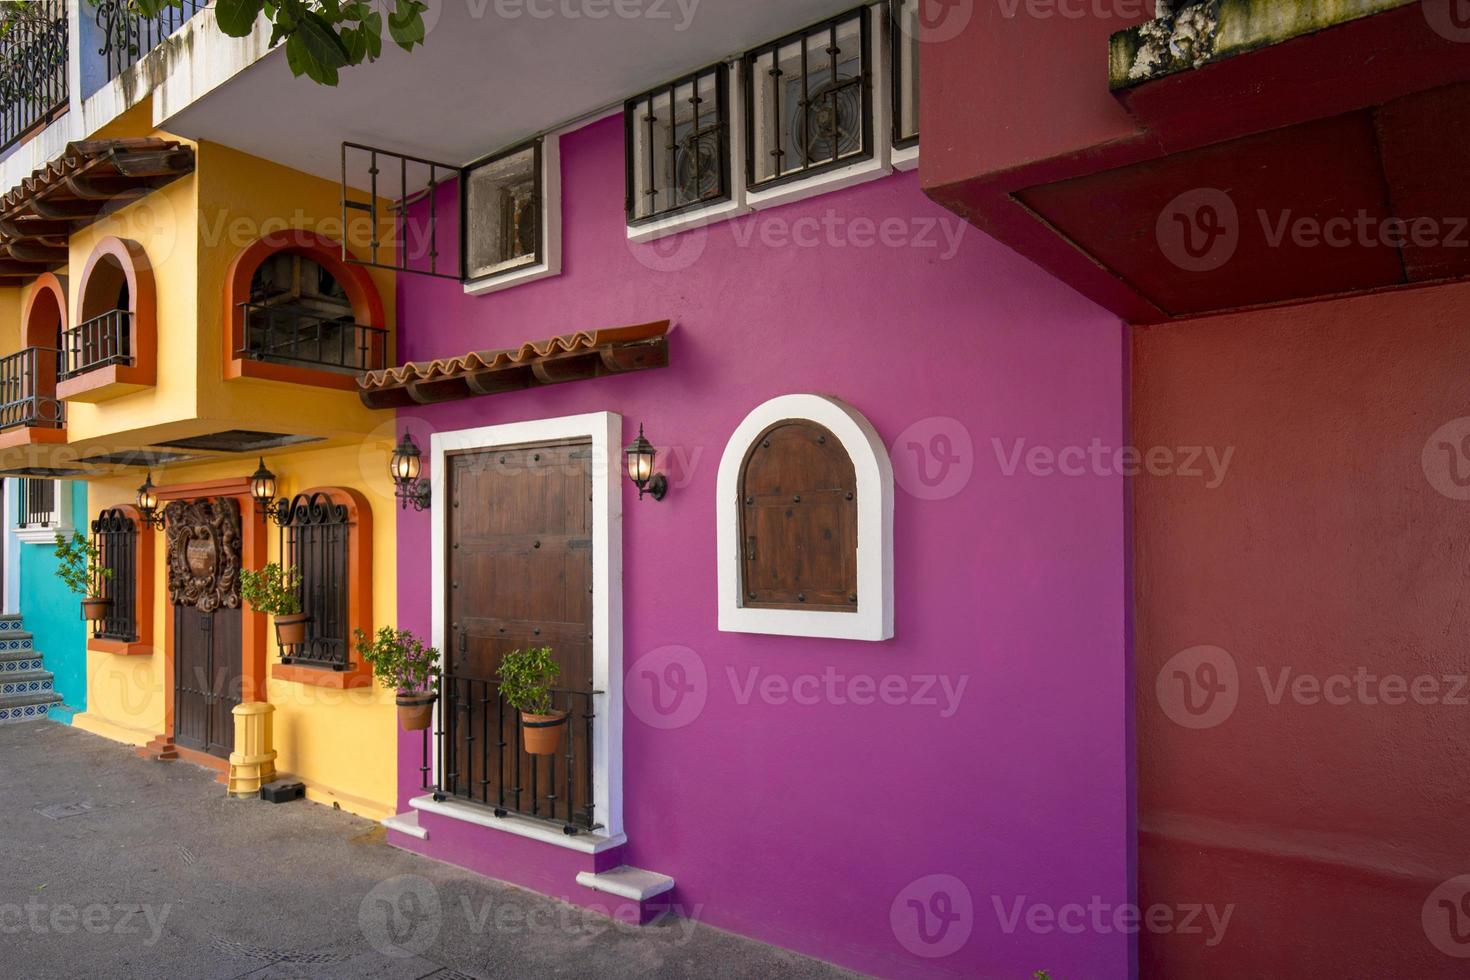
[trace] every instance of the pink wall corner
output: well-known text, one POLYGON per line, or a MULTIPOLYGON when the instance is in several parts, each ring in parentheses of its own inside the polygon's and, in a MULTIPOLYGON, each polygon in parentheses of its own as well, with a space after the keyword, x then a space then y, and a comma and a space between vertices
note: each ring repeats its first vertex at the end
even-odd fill
MULTIPOLYGON (((680 905, 702 921, 867 972, 893 976, 1026 976, 1043 967, 1059 977, 1119 978, 1132 974, 1135 937, 1112 930, 1042 931, 1008 920, 1016 905, 1133 901, 1132 745, 1128 654, 1124 480, 1112 472, 1065 475, 1024 461, 1032 449, 1125 444, 1123 331, 1118 321, 924 198, 912 173, 691 232, 659 245, 629 246, 624 232, 621 119, 610 119, 563 137, 564 275, 485 297, 466 297, 457 283, 400 276, 398 307, 402 359, 455 355, 583 329, 673 318, 670 368, 410 410, 402 421, 427 445, 427 432, 604 410, 623 414, 625 442, 645 423, 673 487, 665 502, 640 501, 624 480, 625 814, 628 863, 676 877, 680 905), (892 449, 896 472, 896 639, 871 643, 720 633, 716 628, 714 483, 720 455, 734 427, 760 401, 794 391, 837 395, 863 411, 892 449), (688 648, 703 703, 679 728, 652 728, 639 659, 670 647, 688 648), (916 939, 917 912, 941 890, 963 912, 934 946, 916 939), (863 691, 894 675, 907 693, 890 704, 863 691), (803 696, 768 696, 794 684, 803 696)), ((429 632, 429 514, 404 513, 400 519, 400 625, 429 632)), ((401 800, 419 795, 419 739, 400 740, 401 800)), ((514 881, 535 871, 435 848, 426 852, 514 881)))

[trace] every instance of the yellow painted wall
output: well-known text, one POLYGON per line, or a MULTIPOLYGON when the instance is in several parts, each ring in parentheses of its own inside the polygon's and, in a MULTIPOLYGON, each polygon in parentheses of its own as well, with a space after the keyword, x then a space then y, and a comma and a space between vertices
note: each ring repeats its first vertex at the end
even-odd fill
POLYGON ((22 300, 26 293, 21 287, 0 287, 0 354, 12 353, 22 348, 20 320, 23 309, 22 300))
MULTIPOLYGON (((393 692, 380 687, 341 691, 269 679, 267 700, 276 705, 274 727, 279 769, 304 781, 309 798, 379 820, 392 812, 395 801, 396 744, 397 726, 393 692)), ((173 613, 167 597, 166 547, 162 532, 144 531, 156 535, 153 620, 155 649, 151 656, 125 656, 94 651, 88 652, 88 710, 74 719, 76 726, 139 746, 163 732, 166 686, 164 644, 166 617, 173 613)), ((386 464, 392 445, 390 431, 356 446, 267 456, 267 462, 279 479, 279 493, 290 494, 316 486, 354 487, 368 499, 374 517, 373 546, 374 565, 373 628, 396 622, 396 509, 386 464)), ((153 474, 159 486, 246 477, 255 461, 236 460, 172 467, 153 474)), ((137 479, 91 481, 89 504, 93 515, 105 508, 133 501, 137 479)), ((272 630, 268 637, 267 671, 280 662, 272 630)), ((279 560, 279 534, 270 528, 269 560, 279 560)))

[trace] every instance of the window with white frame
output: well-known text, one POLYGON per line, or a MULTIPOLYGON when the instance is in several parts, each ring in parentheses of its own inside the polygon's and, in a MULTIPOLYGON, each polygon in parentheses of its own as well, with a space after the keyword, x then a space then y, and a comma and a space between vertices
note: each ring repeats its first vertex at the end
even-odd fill
POLYGON ((919 102, 918 69, 921 25, 919 19, 919 10, 922 0, 891 0, 889 25, 890 37, 892 97, 892 142, 895 152, 917 148, 919 141, 919 102))
POLYGON ((545 194, 542 160, 543 142, 536 140, 466 167, 464 173, 465 195, 465 278, 471 282, 536 267, 544 262, 546 230, 542 206, 545 194))
POLYGON ((732 200, 729 67, 720 63, 630 99, 625 105, 627 187, 626 208, 629 227, 732 200))
POLYGON ((743 59, 746 99, 747 174, 749 190, 754 191, 829 171, 875 157, 874 92, 870 10, 864 6, 752 50, 743 59))
POLYGON ((25 529, 42 528, 54 528, 59 522, 58 495, 58 480, 22 479, 19 485, 19 496, 20 508, 18 522, 18 527, 25 529))

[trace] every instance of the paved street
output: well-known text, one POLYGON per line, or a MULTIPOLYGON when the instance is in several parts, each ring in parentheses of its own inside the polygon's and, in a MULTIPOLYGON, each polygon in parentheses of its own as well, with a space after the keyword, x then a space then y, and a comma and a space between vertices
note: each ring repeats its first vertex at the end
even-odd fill
POLYGON ((258 800, 230 801, 210 773, 188 764, 139 760, 129 748, 56 723, 0 725, 0 975, 17 978, 271 978, 642 977, 841 977, 843 971, 679 918, 638 929, 390 847, 376 823, 303 801, 275 806, 258 800))

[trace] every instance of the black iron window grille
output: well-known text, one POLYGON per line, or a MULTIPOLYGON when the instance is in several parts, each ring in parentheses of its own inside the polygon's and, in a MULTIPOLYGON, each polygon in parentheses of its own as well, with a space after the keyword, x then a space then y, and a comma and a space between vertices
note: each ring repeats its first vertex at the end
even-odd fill
POLYGON ((464 167, 461 223, 463 230, 464 276, 467 281, 481 280, 541 264, 545 254, 543 220, 543 148, 541 139, 494 155, 464 167))
POLYGON ((23 426, 59 429, 65 427, 65 404, 56 397, 55 387, 61 351, 50 348, 30 347, 0 359, 0 431, 23 426))
POLYGON ((501 818, 512 813, 560 824, 567 835, 600 829, 595 808, 593 772, 595 700, 602 692, 553 689, 553 709, 568 713, 558 753, 547 756, 530 755, 523 750, 521 713, 506 703, 495 680, 448 674, 442 676, 436 723, 432 731, 424 731, 421 785, 438 799, 453 798, 488 806, 501 818))
POLYGON ((722 62, 626 101, 625 105, 626 211, 628 225, 636 225, 731 199, 728 67, 722 62))
POLYGON ((344 670, 349 667, 349 570, 351 522, 348 508, 323 492, 296 495, 288 504, 286 521, 281 527, 281 554, 300 571, 302 611, 308 618, 304 643, 282 649, 282 662, 344 670))
POLYGON ((891 61, 893 144, 895 148, 909 148, 919 144, 919 100, 920 6, 923 0, 891 0, 889 26, 891 61))
POLYGON ((464 172, 461 167, 423 159, 351 142, 341 143, 341 191, 343 235, 342 258, 344 262, 398 272, 461 280, 465 278, 462 241, 458 257, 444 258, 437 220, 441 209, 457 214, 460 210, 464 172), (349 213, 355 211, 367 215, 368 260, 358 259, 347 250, 346 241, 358 234, 350 230, 349 213), (454 189, 452 201, 441 201, 440 188, 448 185, 454 189), (383 228, 391 221, 392 230, 388 238, 382 238, 383 228), (422 201, 425 207, 414 209, 422 201))
POLYGON ((357 324, 352 316, 320 312, 299 308, 246 302, 240 305, 244 321, 244 345, 235 355, 261 361, 304 365, 323 370, 350 373, 379 370, 387 366, 388 330, 357 324))
POLYGON ((126 309, 115 309, 82 322, 63 333, 64 362, 61 377, 65 379, 76 377, 111 365, 128 365, 132 364, 131 335, 132 314, 126 309))
POLYGON ((22 479, 19 486, 20 508, 18 523, 19 528, 42 528, 58 524, 57 503, 57 481, 37 479, 22 479))
POLYGON ((98 584, 103 598, 109 599, 104 616, 93 633, 95 638, 132 642, 138 639, 137 611, 136 606, 138 569, 137 564, 139 530, 135 521, 121 509, 108 509, 101 512, 91 525, 93 543, 99 548, 101 566, 111 571, 111 576, 101 576, 98 584))
POLYGON ((6 3, 0 17, 0 149, 8 148, 41 129, 66 111, 69 105, 68 66, 68 20, 65 0, 34 0, 29 3, 6 3))
POLYGON ((105 61, 108 80, 112 79, 145 56, 188 21, 196 13, 208 5, 207 0, 178 0, 178 5, 166 5, 153 17, 138 16, 127 0, 97 0, 95 18, 103 39, 103 46, 99 51, 105 61))
POLYGON ((873 98, 869 10, 864 6, 748 52, 743 59, 746 97, 746 163, 749 188, 756 190, 820 173, 873 157, 873 98))

